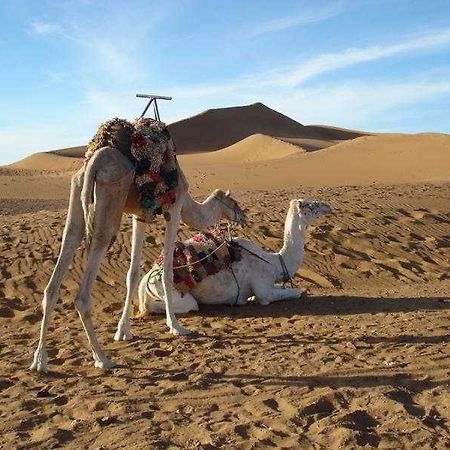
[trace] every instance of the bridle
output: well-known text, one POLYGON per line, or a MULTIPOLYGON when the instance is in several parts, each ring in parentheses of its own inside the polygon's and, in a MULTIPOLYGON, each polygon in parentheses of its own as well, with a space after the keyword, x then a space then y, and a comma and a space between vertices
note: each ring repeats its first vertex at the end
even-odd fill
POLYGON ((241 216, 241 211, 242 211, 238 204, 233 198, 229 197, 227 197, 233 204, 233 206, 231 206, 217 196, 215 197, 217 201, 233 211, 234 215, 233 221, 238 224, 242 224, 243 220, 241 216))

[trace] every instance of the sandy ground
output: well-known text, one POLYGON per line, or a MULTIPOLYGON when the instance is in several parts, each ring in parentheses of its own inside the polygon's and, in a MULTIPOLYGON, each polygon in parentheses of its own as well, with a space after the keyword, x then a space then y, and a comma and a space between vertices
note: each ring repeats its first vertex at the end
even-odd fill
MULTIPOLYGON (((363 137, 342 144, 340 157, 333 147, 310 154, 283 154, 284 145, 257 135, 261 157, 238 163, 187 156, 180 157, 196 196, 201 198, 213 187, 232 185, 234 195, 248 211, 249 227, 234 230, 275 251, 282 246, 282 227, 290 198, 308 198, 328 201, 335 211, 310 229, 305 265, 295 277, 295 283, 308 291, 304 298, 264 307, 252 304, 242 307, 203 307, 199 312, 181 318, 182 323, 196 333, 179 339, 168 334, 163 317, 133 319, 134 341, 116 343, 112 339, 121 310, 130 245, 130 217, 124 219, 118 239, 109 252, 95 285, 93 317, 100 340, 120 368, 109 371, 94 370, 87 342, 72 302, 84 267, 84 248, 80 249, 62 286, 49 341, 49 375, 37 375, 27 370, 35 347, 41 318, 40 302, 58 254, 68 192, 69 173, 32 172, 15 167, 0 170, 0 324, 2 328, 0 388, 0 448, 36 449, 61 448, 251 449, 432 448, 450 448, 450 378, 449 263, 450 224, 447 139, 437 135, 363 137), (321 166, 314 179, 307 178, 310 169, 321 166), (424 144, 428 150, 427 158, 418 158, 424 144), (267 157, 279 148, 281 153, 276 160, 267 157)), ((144 269, 148 269, 162 245, 162 223, 151 225, 146 244, 144 269)), ((235 155, 251 153, 252 138, 235 155)), ((184 227, 180 237, 189 236, 184 227)))

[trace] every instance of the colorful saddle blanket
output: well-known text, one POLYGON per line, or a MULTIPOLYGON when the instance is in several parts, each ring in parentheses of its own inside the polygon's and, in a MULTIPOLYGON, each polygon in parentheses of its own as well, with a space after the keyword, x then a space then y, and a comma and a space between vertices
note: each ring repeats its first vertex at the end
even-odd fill
MULTIPOLYGON (((173 280, 175 288, 182 294, 189 292, 195 288, 197 284, 206 278, 230 267, 232 263, 241 259, 239 249, 230 242, 225 239, 223 235, 211 232, 203 232, 195 235, 188 240, 183 242, 177 241, 175 244, 173 264, 173 280)), ((160 267, 159 274, 162 274, 163 255, 161 254, 156 263, 160 267)))
POLYGON ((135 184, 140 197, 140 204, 146 220, 150 220, 156 215, 164 213, 176 200, 176 188, 178 184, 178 168, 173 141, 165 124, 150 118, 139 118, 130 123, 124 119, 114 118, 102 124, 88 144, 85 156, 87 161, 97 149, 107 146, 116 148, 128 157, 135 166, 135 184))

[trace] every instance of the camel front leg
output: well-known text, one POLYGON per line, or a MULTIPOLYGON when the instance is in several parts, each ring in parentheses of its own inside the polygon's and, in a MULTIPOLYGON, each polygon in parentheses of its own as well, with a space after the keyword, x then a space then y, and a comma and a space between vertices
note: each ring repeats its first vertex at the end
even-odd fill
POLYGON ((255 289, 255 296, 258 302, 262 305, 268 305, 274 302, 292 299, 297 299, 302 296, 302 292, 297 288, 285 288, 277 286, 272 286, 265 289, 259 288, 255 289))
POLYGON ((164 247, 163 254, 164 258, 163 269, 163 277, 162 279, 164 291, 164 295, 166 306, 166 322, 172 334, 177 335, 186 335, 190 333, 190 331, 179 324, 175 316, 173 305, 173 254, 178 230, 180 225, 181 215, 181 204, 177 203, 169 210, 169 217, 166 221, 166 229, 164 241, 164 247))
POLYGON ((81 187, 78 180, 74 177, 72 180, 71 191, 67 217, 59 256, 56 264, 48 284, 45 289, 42 303, 43 315, 41 325, 39 343, 34 355, 33 362, 29 368, 38 372, 47 372, 47 360, 46 341, 52 313, 56 304, 62 280, 65 274, 68 270, 74 255, 83 237, 85 225, 80 197, 81 187))
POLYGON ((131 263, 127 275, 127 293, 121 318, 119 321, 116 333, 115 332, 114 340, 118 341, 122 340, 124 341, 131 340, 132 338, 130 319, 134 294, 139 281, 140 271, 140 265, 142 254, 143 243, 145 236, 146 228, 147 224, 133 217, 132 234, 131 263))

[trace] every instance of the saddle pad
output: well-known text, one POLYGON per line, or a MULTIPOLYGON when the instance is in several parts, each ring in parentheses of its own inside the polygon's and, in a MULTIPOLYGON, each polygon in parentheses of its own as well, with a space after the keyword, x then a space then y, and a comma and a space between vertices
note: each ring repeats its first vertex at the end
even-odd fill
MULTIPOLYGON (((231 245, 222 235, 211 232, 203 232, 195 235, 188 240, 183 242, 177 241, 175 245, 173 263, 173 279, 174 287, 182 294, 189 292, 195 288, 197 284, 207 277, 218 273, 223 270, 228 269, 232 263, 241 259, 239 251, 231 245)), ((160 272, 162 273, 163 255, 161 254, 156 262, 161 268, 160 272)))

